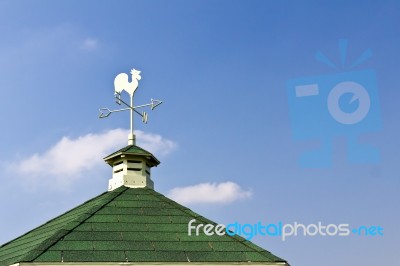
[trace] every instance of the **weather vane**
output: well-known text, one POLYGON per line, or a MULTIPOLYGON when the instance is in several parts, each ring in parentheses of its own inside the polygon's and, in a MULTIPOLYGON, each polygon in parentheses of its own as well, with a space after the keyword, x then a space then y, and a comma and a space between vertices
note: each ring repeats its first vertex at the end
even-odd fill
POLYGON ((127 108, 112 110, 108 108, 103 108, 99 109, 100 113, 99 118, 105 118, 109 116, 113 113, 118 112, 130 110, 130 133, 128 139, 128 145, 135 145, 135 137, 133 129, 134 117, 134 112, 141 116, 143 123, 147 123, 148 117, 147 113, 144 111, 140 113, 137 109, 145 107, 150 107, 152 110, 163 102, 159 100, 150 99, 150 103, 137 106, 133 106, 133 97, 135 92, 138 87, 138 82, 141 78, 140 71, 133 69, 131 70, 132 80, 130 83, 128 80, 128 76, 126 73, 122 73, 118 74, 114 80, 114 85, 115 91, 114 96, 118 105, 124 104, 127 108), (121 93, 124 89, 130 96, 130 104, 121 99, 121 93))

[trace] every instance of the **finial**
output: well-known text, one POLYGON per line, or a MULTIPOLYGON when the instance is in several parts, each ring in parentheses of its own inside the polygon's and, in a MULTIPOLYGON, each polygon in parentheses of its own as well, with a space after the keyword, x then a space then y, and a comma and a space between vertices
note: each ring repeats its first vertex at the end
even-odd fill
POLYGON ((115 91, 114 96, 116 99, 116 103, 120 105, 123 104, 128 107, 127 108, 112 110, 107 108, 103 108, 99 109, 100 113, 99 118, 103 118, 108 117, 111 113, 124 111, 129 110, 130 112, 130 133, 128 137, 128 145, 135 145, 134 124, 134 112, 138 114, 142 117, 142 122, 147 124, 148 116, 146 112, 140 112, 135 109, 137 109, 149 106, 152 110, 156 107, 162 103, 162 101, 158 100, 151 99, 150 103, 137 106, 133 106, 133 99, 135 91, 138 87, 138 82, 141 78, 141 71, 133 69, 129 72, 132 76, 132 81, 130 82, 126 73, 121 73, 116 76, 114 80, 114 89, 115 91), (130 102, 129 104, 123 100, 122 101, 121 95, 122 91, 126 91, 130 97, 130 102))

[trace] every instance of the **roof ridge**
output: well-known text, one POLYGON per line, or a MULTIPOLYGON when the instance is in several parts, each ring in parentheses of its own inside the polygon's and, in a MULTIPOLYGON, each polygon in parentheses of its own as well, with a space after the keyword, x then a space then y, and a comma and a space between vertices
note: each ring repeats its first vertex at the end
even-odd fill
MULTIPOLYGON (((91 217, 109 203, 119 196, 129 188, 124 187, 124 189, 116 193, 112 193, 109 195, 115 194, 117 195, 112 196, 105 202, 98 205, 94 205, 88 210, 81 214, 75 219, 69 222, 60 229, 56 231, 53 235, 45 239, 33 249, 21 258, 21 261, 32 261, 48 250, 48 249, 68 234, 73 230, 84 222, 91 217), (69 228, 70 224, 74 224, 76 225, 69 228), (77 221, 78 219, 78 224, 75 224, 77 221)), ((59 217, 71 212, 73 210, 75 210, 86 203, 100 198, 100 197, 108 194, 108 192, 105 192, 94 198, 53 219, 49 221, 49 222, 54 220, 59 217)))

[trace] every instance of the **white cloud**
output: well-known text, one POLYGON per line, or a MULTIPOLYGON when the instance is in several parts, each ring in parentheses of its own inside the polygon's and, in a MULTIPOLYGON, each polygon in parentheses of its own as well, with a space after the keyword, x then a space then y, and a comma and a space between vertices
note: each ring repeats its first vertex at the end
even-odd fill
MULTIPOLYGON (((115 151, 127 145, 127 137, 130 130, 120 129, 114 129, 98 134, 89 134, 73 139, 68 137, 64 137, 53 146, 41 154, 35 154, 21 160, 11 165, 10 170, 19 174, 30 183, 34 183, 43 182, 43 177, 49 177, 60 185, 67 185, 74 180, 81 178, 84 171, 91 170, 104 163, 102 158, 115 151)), ((175 148, 176 144, 172 141, 164 138, 159 135, 146 133, 141 131, 135 131, 138 141, 138 145, 154 154, 167 154, 175 148)))
POLYGON ((96 49, 98 45, 98 41, 96 39, 88 37, 84 40, 82 45, 82 49, 87 50, 92 50, 96 49))
POLYGON ((156 134, 147 133, 137 130, 139 131, 135 131, 136 138, 138 146, 139 146, 145 149, 154 154, 166 155, 177 148, 177 144, 174 142, 170 140, 166 139, 161 136, 156 134))
POLYGON ((227 181, 228 182, 216 183, 201 183, 196 185, 184 187, 180 187, 174 188, 169 191, 168 196, 174 200, 182 204, 224 204, 233 202, 239 200, 250 198, 252 194, 251 190, 245 190, 237 184, 233 182, 227 181))

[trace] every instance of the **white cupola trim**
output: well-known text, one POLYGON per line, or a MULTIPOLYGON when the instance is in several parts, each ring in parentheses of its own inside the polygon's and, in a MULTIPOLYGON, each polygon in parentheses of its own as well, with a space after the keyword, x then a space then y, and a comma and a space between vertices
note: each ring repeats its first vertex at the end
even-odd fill
POLYGON ((112 178, 109 180, 108 191, 111 191, 119 187, 124 186, 132 188, 146 187, 154 189, 154 183, 151 178, 151 168, 158 165, 160 163, 152 154, 137 146, 134 145, 130 145, 108 156, 104 159, 112 168, 112 178))

